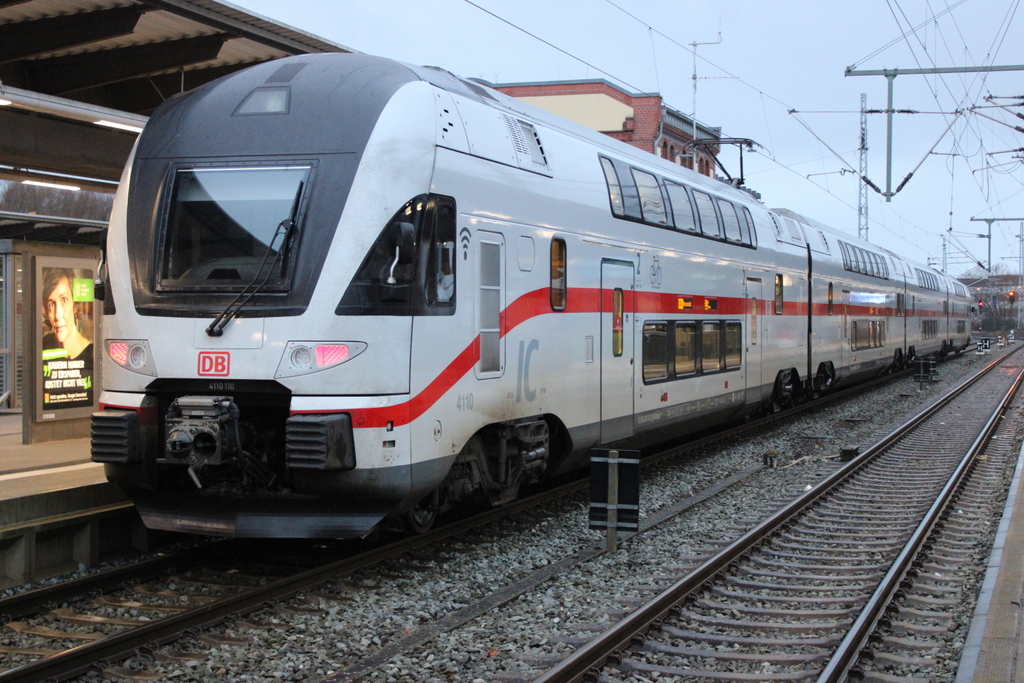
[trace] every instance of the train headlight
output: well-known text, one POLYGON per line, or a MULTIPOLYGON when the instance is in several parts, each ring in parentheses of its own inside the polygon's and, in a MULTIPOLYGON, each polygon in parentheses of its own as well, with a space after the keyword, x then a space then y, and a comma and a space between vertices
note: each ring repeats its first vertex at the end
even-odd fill
POLYGON ((313 351, 308 347, 300 344, 292 349, 289 359, 292 368, 301 371, 310 369, 312 367, 314 358, 313 351))
POLYGON ((134 345, 129 348, 128 355, 128 364, 134 369, 144 368, 148 363, 148 352, 144 346, 140 345, 134 345))
POLYGON ((276 374, 277 378, 296 376, 321 371, 338 365, 347 361, 363 352, 367 347, 367 343, 350 341, 340 342, 319 342, 291 341, 287 344, 276 374))
POLYGON ((147 340, 107 340, 106 344, 107 354, 114 363, 130 371, 151 376, 156 376, 157 372, 147 340))

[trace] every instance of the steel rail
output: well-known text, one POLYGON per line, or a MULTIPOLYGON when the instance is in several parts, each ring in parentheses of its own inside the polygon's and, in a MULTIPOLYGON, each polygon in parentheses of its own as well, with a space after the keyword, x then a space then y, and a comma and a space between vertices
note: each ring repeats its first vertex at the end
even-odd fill
POLYGON ((877 443, 834 472, 804 494, 762 522, 634 612, 577 650, 554 667, 535 679, 533 683, 576 683, 600 666, 616 651, 622 649, 636 636, 644 632, 667 615, 678 603, 699 589, 731 563, 749 551, 771 533, 782 526, 843 480, 875 459, 915 427, 952 402, 1019 349, 1015 349, 999 358, 897 427, 877 443))
POLYGON ((4 623, 36 614, 51 603, 58 604, 79 600, 86 596, 109 593, 129 586, 132 582, 152 580, 183 564, 191 564, 197 559, 226 549, 215 544, 232 543, 229 539, 191 548, 172 554, 161 554, 155 557, 128 565, 19 593, 0 599, 0 620, 4 623))
MULTIPOLYGON (((361 554, 298 573, 263 586, 93 642, 0 673, 0 683, 46 680, 65 680, 97 668, 97 664, 121 660, 144 648, 154 649, 177 639, 186 631, 205 628, 314 588, 335 578, 386 560, 583 489, 589 486, 589 479, 583 479, 567 483, 499 508, 447 525, 425 535, 399 540, 361 554)), ((108 592, 124 587, 138 569, 130 566, 12 597, 0 602, 0 613, 14 619, 32 613, 47 603, 63 602, 90 596, 90 591, 108 592)), ((890 376, 862 383, 749 423, 670 448, 645 458, 644 464, 661 461, 755 428, 764 426, 863 392, 894 379, 890 376)), ((181 554, 147 560, 141 574, 153 577, 182 560, 181 554)), ((200 549, 188 552, 188 556, 201 553, 200 549)))
POLYGON ((177 639, 186 631, 211 627, 227 619, 239 616, 292 597, 301 592, 314 589, 339 576, 359 570, 501 518, 564 496, 580 487, 579 482, 572 482, 519 501, 443 527, 424 535, 401 539, 359 555, 301 572, 253 589, 141 626, 0 673, 0 683, 35 683, 41 680, 66 680, 94 669, 96 663, 106 663, 125 659, 141 648, 153 649, 177 639))
POLYGON ((838 683, 845 679, 850 669, 856 662, 860 653, 925 542, 928 538, 979 455, 988 444, 998 425, 1024 380, 1024 370, 1022 370, 985 425, 904 547, 875 591, 817 679, 818 683, 838 683))

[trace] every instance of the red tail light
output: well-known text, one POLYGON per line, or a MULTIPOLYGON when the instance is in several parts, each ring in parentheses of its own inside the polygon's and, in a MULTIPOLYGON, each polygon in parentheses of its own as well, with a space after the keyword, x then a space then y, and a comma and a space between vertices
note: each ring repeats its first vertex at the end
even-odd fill
POLYGON ((112 360, 119 365, 124 366, 128 364, 128 355, 129 345, 125 342, 110 342, 108 346, 108 352, 112 360))
POLYGON ((318 345, 315 347, 316 365, 320 367, 326 367, 343 361, 347 359, 349 354, 349 347, 346 345, 318 345))

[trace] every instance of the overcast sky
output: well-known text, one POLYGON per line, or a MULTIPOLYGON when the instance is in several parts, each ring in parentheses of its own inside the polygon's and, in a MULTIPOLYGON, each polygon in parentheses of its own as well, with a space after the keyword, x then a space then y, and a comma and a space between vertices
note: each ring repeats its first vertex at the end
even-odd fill
MULTIPOLYGON (((632 92, 659 92, 669 106, 688 115, 694 110, 692 42, 717 44, 697 46, 696 118, 706 125, 722 127, 722 136, 752 138, 765 149, 744 156, 746 183, 771 207, 785 207, 855 235, 857 231, 858 179, 840 169, 858 169, 860 93, 866 93, 868 109, 886 108, 886 79, 881 76, 846 77, 845 70, 1024 64, 1021 0, 870 0, 823 3, 819 0, 744 1, 740 0, 372 0, 232 0, 244 8, 359 51, 413 63, 439 66, 465 77, 476 77, 498 83, 603 77, 632 92)), ((922 112, 894 116, 893 189, 923 160, 914 176, 889 204, 872 191, 869 198, 870 240, 920 262, 932 257, 941 269, 942 235, 952 228, 948 271, 957 276, 975 261, 987 261, 987 241, 973 236, 988 229, 970 218, 1024 218, 1024 174, 1019 153, 999 153, 1024 147, 1024 134, 1015 130, 1024 107, 984 108, 954 116, 954 111, 993 106, 984 96, 1024 96, 1024 70, 997 73, 932 76, 903 75, 894 79, 894 108, 922 112)), ((868 178, 885 188, 886 117, 868 115, 868 178)), ((1020 222, 993 224, 992 262, 1017 273, 1020 222)), ((738 175, 738 154, 729 148, 720 155, 731 174, 738 175)), ((996 103, 1010 106, 1023 100, 1003 99, 996 103)))

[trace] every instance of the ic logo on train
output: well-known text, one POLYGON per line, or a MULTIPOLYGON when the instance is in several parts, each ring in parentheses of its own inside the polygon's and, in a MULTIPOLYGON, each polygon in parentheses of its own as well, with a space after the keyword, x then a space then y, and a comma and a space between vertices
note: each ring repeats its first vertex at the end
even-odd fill
POLYGON ((200 352, 198 358, 198 376, 223 377, 230 376, 230 353, 226 352, 200 352))

